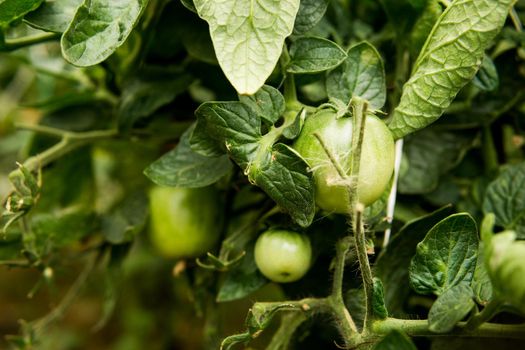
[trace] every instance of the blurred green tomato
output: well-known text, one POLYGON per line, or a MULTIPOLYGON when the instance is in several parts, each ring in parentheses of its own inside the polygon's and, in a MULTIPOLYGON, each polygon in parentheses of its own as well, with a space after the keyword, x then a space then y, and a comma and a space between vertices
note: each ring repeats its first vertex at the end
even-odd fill
POLYGON ((493 286, 500 298, 516 307, 525 315, 525 241, 515 241, 516 235, 513 231, 507 231, 493 236, 488 250, 489 274, 492 280, 493 286))
POLYGON ((210 250, 217 241, 221 231, 220 203, 218 193, 213 187, 195 188, 159 187, 155 186, 149 191, 150 205, 150 237, 153 245, 162 256, 169 258, 187 258, 200 256, 210 250))

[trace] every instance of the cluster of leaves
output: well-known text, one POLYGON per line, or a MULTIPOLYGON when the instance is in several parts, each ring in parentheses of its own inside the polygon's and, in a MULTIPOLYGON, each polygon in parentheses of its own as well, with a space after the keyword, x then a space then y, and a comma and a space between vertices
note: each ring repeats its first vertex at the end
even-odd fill
MULTIPOLYGON (((524 328, 504 323, 523 320, 523 282, 513 283, 514 292, 509 294, 488 268, 500 243, 491 237, 493 230, 512 230, 518 240, 525 239, 524 163, 525 67, 524 1, 503 0, 383 0, 379 1, 305 0, 259 1, 149 0, 0 0, 0 197, 6 197, 0 221, 4 239, 0 243, 0 265, 40 270, 42 280, 52 284, 53 273, 75 262, 86 266, 62 302, 45 318, 24 324, 11 343, 23 349, 45 340, 45 330, 64 313, 96 267, 105 281, 101 329, 112 317, 120 290, 126 289, 125 264, 152 253, 147 240, 148 188, 153 185, 188 187, 216 186, 222 192, 224 221, 221 243, 204 258, 175 266, 187 278, 198 311, 205 319, 203 347, 217 348, 230 329, 221 325, 221 304, 252 297, 268 283, 254 264, 253 247, 257 234, 269 226, 292 229, 311 236, 316 261, 304 280, 279 288, 278 298, 295 301, 256 303, 247 315, 247 332, 226 338, 224 347, 254 339, 270 325, 278 310, 283 322, 267 345, 268 349, 304 348, 308 343, 325 349, 338 338, 348 345, 375 344, 375 349, 414 349, 409 337, 462 333, 474 338, 485 331, 480 326, 501 310, 502 325, 483 337, 523 338, 524 328), (313 178, 306 162, 291 146, 306 119, 319 108, 331 108, 344 117, 353 98, 364 99, 372 112, 383 115, 394 137, 405 142, 393 192, 398 194, 393 218, 387 218, 387 193, 365 212, 370 250, 381 250, 377 258, 372 257, 374 277, 372 300, 365 300, 360 275, 349 269, 336 292, 326 271, 340 271, 357 261, 353 249, 334 252, 337 240, 347 242, 346 217, 317 211, 313 178), (345 311, 367 328, 349 337, 338 316, 339 295, 345 311), (405 317, 410 314, 429 319, 414 325, 387 316, 405 317), (482 243, 477 229, 484 217, 494 218, 483 225, 482 243), (386 248, 387 235, 386 228, 395 232, 386 248), (371 302, 373 315, 362 307, 371 302), (377 322, 368 327, 367 316, 377 322), (337 322, 321 321, 328 315, 337 322)), ((436 337, 431 349, 464 345, 462 338, 445 341, 436 337)), ((151 334, 139 333, 136 348, 145 347, 151 334)), ((175 341, 164 334, 164 347, 175 341)), ((132 270, 144 273, 147 263, 132 270)))

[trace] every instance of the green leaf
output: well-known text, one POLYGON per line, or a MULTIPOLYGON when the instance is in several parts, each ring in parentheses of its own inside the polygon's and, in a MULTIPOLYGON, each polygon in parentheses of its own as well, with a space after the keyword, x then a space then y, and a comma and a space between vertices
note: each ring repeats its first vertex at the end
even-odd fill
POLYGON ((301 0, 300 5, 295 21, 293 32, 296 35, 304 34, 314 27, 323 17, 325 13, 328 6, 329 0, 301 0))
POLYGON ((193 80, 192 76, 184 73, 172 74, 162 71, 143 73, 127 81, 124 86, 118 109, 118 116, 119 126, 126 129, 132 128, 133 124, 142 118, 150 116, 161 107, 173 101, 179 95, 185 91, 193 80))
POLYGON ((483 212, 486 214, 493 212, 496 217, 496 224, 502 226, 506 229, 511 229, 515 230, 519 238, 525 238, 525 162, 508 166, 494 181, 489 184, 483 203, 483 212))
POLYGON ((428 294, 433 293, 440 295, 448 289, 463 282, 471 283, 477 262, 478 238, 476 224, 473 218, 467 213, 458 213, 450 216, 436 224, 427 234, 424 240, 417 245, 416 254, 413 258, 409 270, 410 283, 413 289, 420 294, 428 294))
POLYGON ((83 0, 51 0, 43 3, 37 10, 30 13, 24 17, 24 20, 33 27, 49 32, 62 33, 66 30, 73 18, 77 9, 83 0))
POLYGON ((148 0, 131 0, 111 1, 111 2, 100 0, 85 0, 78 9, 72 21, 63 35, 61 41, 62 53, 65 59, 74 65, 83 67, 95 65, 105 60, 119 47, 123 44, 138 21, 142 12, 148 3, 148 0))
POLYGON ((194 125, 183 134, 178 145, 153 163, 149 167, 145 169, 144 174, 154 182, 159 185, 163 186, 186 187, 202 187, 210 185, 216 182, 232 170, 232 164, 226 155, 215 157, 207 157, 193 151, 190 147, 189 138, 194 129, 194 125))
POLYGON ((456 166, 463 158, 468 149, 472 146, 476 135, 465 131, 458 132, 432 128, 427 128, 415 134, 411 137, 407 137, 403 151, 405 159, 408 165, 408 169, 400 176, 399 183, 399 192, 405 194, 414 194, 429 193, 433 191, 438 185, 441 175, 445 174, 456 166))
POLYGON ((386 99, 386 82, 382 58, 375 48, 367 42, 362 42, 351 47, 347 53, 348 56, 342 64, 327 75, 326 81, 326 85, 328 96, 332 98, 336 98, 347 104, 354 95, 362 98, 368 100, 371 108, 376 109, 382 108, 386 99))
POLYGON ((416 346, 413 343, 409 337, 399 331, 395 330, 387 335, 378 343, 373 347, 373 350, 417 350, 416 346))
POLYGON ((213 156, 228 152, 237 164, 243 168, 247 167, 248 163, 252 160, 259 145, 258 143, 262 136, 260 129, 261 127, 261 121, 257 114, 248 106, 240 102, 209 102, 201 104, 195 113, 197 117, 197 124, 190 141, 191 148, 197 152, 209 156, 213 156))
POLYGON ((148 215, 148 197, 141 191, 136 191, 130 193, 114 208, 106 215, 102 216, 102 225, 101 229, 104 237, 107 241, 113 244, 120 244, 133 241, 136 235, 140 233, 144 229, 148 215))
POLYGON ((479 70, 472 81, 474 85, 483 91, 492 91, 498 88, 499 84, 499 78, 497 70, 495 65, 490 56, 484 55, 482 63, 479 70))
POLYGON ((5 30, 9 25, 11 23, 23 17, 28 13, 37 9, 44 0, 0 0, 0 30, 5 30))
POLYGON ((375 316, 381 319, 384 319, 388 317, 388 312, 385 304, 384 295, 384 291, 382 283, 380 279, 375 276, 373 280, 372 309, 375 316))
POLYGON ((408 270, 410 262, 416 251, 417 244, 424 239, 425 234, 435 225, 452 213, 452 208, 450 205, 439 209, 434 212, 411 221, 405 224, 392 238, 386 248, 381 252, 374 265, 374 271, 376 276, 380 278, 385 288, 385 302, 387 307, 390 312, 397 317, 403 316, 403 305, 410 292, 409 283, 408 270))
POLYGON ((409 46, 410 52, 413 57, 417 57, 421 50, 424 44, 434 25, 437 21, 442 13, 442 8, 438 0, 429 0, 425 8, 415 23, 410 33, 410 41, 409 46))
POLYGON ((285 110, 285 100, 281 93, 276 89, 267 85, 265 85, 254 94, 249 96, 245 95, 240 95, 239 98, 240 102, 250 107, 258 116, 272 125, 277 122, 284 112, 285 110))
POLYGON ((59 213, 50 213, 35 215, 31 223, 31 228, 34 235, 34 240, 25 241, 26 249, 39 254, 44 254, 49 252, 55 248, 60 248, 76 242, 90 234, 95 232, 100 226, 100 220, 93 212, 82 209, 66 209, 59 213))
POLYGON ((217 294, 217 302, 224 302, 231 301, 243 298, 263 287, 268 281, 259 271, 255 263, 253 244, 251 247, 247 247, 247 253, 237 266, 235 266, 225 274, 224 280, 217 294))
POLYGON ((232 159, 242 168, 252 183, 260 187, 284 210, 301 226, 307 226, 312 222, 315 212, 313 179, 305 161, 292 149, 282 144, 272 145, 277 141, 279 129, 273 128, 264 137, 261 133, 261 119, 250 106, 241 102, 209 102, 201 105, 196 112, 198 120, 197 125, 190 139, 190 144, 193 150, 204 155, 211 156, 227 152, 232 159))
POLYGON ((288 72, 297 74, 316 73, 322 72, 336 67, 344 61, 347 56, 344 50, 335 43, 327 39, 312 37, 301 37, 292 43, 289 54, 290 54, 291 60, 286 68, 288 72))
POLYGON ((208 22, 212 39, 219 63, 227 78, 240 94, 253 94, 262 86, 273 70, 281 54, 285 38, 292 33, 295 18, 299 8, 300 0, 284 0, 280 1, 262 0, 255 2, 248 0, 228 0, 224 1, 204 0, 194 0, 195 6, 200 17, 208 22))
POLYGON ((430 309, 428 317, 429 325, 429 330, 436 333, 446 333, 452 330, 456 324, 460 321, 471 311, 475 304, 472 298, 473 296, 473 292, 470 286, 464 282, 448 289, 442 294, 439 296, 430 309))
POLYGON ((313 178, 308 170, 308 165, 294 150, 283 144, 276 144, 268 154, 258 163, 250 166, 249 177, 260 187, 296 221, 300 225, 305 227, 310 225, 315 214, 314 193, 314 189, 313 178))
POLYGON ((485 263, 484 242, 480 242, 476 267, 472 281, 471 285, 476 301, 481 304, 485 305, 492 300, 493 296, 493 289, 491 281, 485 263))
POLYGON ((401 40, 405 40, 403 36, 407 34, 414 24, 419 15, 423 10, 427 0, 380 0, 381 3, 386 13, 388 18, 392 25, 392 31, 393 29, 401 40))
POLYGON ((404 86, 400 102, 394 112, 390 126, 395 138, 400 138, 416 130, 423 128, 438 119, 454 99, 457 93, 473 78, 481 63, 486 49, 500 30, 504 23, 513 0, 459 0, 453 2, 443 13, 437 22, 427 40, 416 62, 410 79, 404 86))

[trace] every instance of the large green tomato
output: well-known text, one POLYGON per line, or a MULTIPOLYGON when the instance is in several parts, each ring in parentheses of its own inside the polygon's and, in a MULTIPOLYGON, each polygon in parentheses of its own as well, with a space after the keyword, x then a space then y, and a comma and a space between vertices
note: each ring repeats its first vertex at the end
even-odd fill
POLYGON ((192 189, 188 188, 166 187, 155 186, 150 191, 150 235, 153 246, 164 256, 168 258, 185 258, 194 257, 204 254, 212 248, 218 239, 221 228, 220 206, 218 193, 214 188, 210 187, 192 189))
MULTIPOLYGON (((352 119, 347 117, 337 119, 334 111, 326 109, 320 111, 306 119, 304 126, 298 138, 294 144, 294 147, 308 163, 313 172, 316 185, 316 202, 318 206, 326 211, 345 214, 349 212, 350 206, 349 185, 343 181, 324 150, 313 133, 317 133, 322 139, 331 153, 338 161, 345 172, 349 174, 351 165, 352 119)), ((378 118, 369 114, 366 119, 365 130, 363 140, 357 193, 361 203, 368 205, 379 199, 389 183, 393 172, 395 152, 393 137, 385 124, 378 118)))
POLYGON ((258 237, 255 247, 255 262, 262 274, 272 281, 282 283, 293 282, 303 277, 309 269, 311 263, 312 251, 310 241, 307 236, 292 231, 282 230, 268 230, 258 237))

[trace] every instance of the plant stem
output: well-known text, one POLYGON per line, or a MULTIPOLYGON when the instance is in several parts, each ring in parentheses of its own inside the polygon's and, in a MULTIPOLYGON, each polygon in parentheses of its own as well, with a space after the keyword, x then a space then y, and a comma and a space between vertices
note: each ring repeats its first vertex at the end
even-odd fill
POLYGON ((60 34, 54 33, 44 33, 46 34, 41 34, 29 37, 24 37, 10 40, 6 40, 0 48, 0 51, 13 51, 25 47, 37 44, 42 43, 56 39, 60 37, 60 34))
POLYGON ((484 162, 485 170, 485 175, 493 175, 497 173, 499 166, 498 157, 494 143, 492 132, 489 125, 484 125, 482 129, 482 146, 484 162))
POLYGON ((493 299, 484 307, 482 311, 473 316, 470 320, 468 320, 465 326, 466 330, 472 331, 480 327, 484 323, 490 320, 500 309, 502 305, 501 301, 497 299, 493 299))
POLYGON ((408 335, 414 337, 422 336, 431 337, 441 337, 445 336, 454 337, 491 338, 525 339, 525 324, 515 325, 510 325, 490 323, 484 323, 474 330, 470 330, 466 328, 466 322, 461 322, 451 332, 444 334, 440 334, 434 333, 428 330, 429 325, 427 320, 405 320, 393 318, 388 318, 384 320, 376 320, 373 324, 372 329, 374 333, 374 337, 380 337, 388 334, 394 330, 402 331, 408 335))
POLYGON ((517 32, 522 32, 523 30, 523 26, 520 19, 518 14, 514 6, 512 6, 509 13, 509 17, 510 17, 517 32))
POLYGON ((350 237, 345 237, 338 242, 336 246, 336 250, 335 267, 333 277, 332 293, 328 298, 329 303, 337 320, 337 323, 342 336, 346 340, 350 338, 358 332, 356 325, 345 305, 342 292, 343 288, 344 269, 346 260, 346 256, 350 248, 350 237))
POLYGON ((274 334, 270 343, 266 348, 266 350, 280 350, 288 348, 290 342, 294 333, 301 324, 307 320, 306 316, 302 313, 296 313, 292 312, 285 315, 281 318, 281 323, 278 329, 274 334))
POLYGON ((67 293, 57 306, 49 314, 38 320, 31 322, 30 324, 37 338, 45 331, 47 326, 53 322, 61 318, 79 294, 81 290, 94 268, 96 263, 100 256, 99 254, 95 254, 89 258, 84 268, 67 293))
POLYGON ((329 149, 326 144, 322 138, 318 133, 314 133, 313 135, 318 141, 326 154, 330 160, 331 164, 333 165, 336 170, 338 174, 343 180, 347 179, 347 176, 344 170, 338 161, 329 149))
MULTIPOLYGON (((103 130, 83 132, 74 132, 62 130, 40 125, 19 124, 18 127, 22 129, 29 130, 45 134, 62 138, 59 142, 42 152, 27 159, 23 164, 24 167, 30 171, 34 171, 50 163, 68 153, 82 146, 98 140, 111 138, 118 135, 118 130, 103 130)), ((21 171, 18 169, 13 171, 10 176, 15 172, 21 171)))
POLYGON ((353 125, 352 146, 352 160, 350 176, 352 180, 350 190, 350 196, 352 215, 352 228, 354 236, 359 264, 365 295, 366 310, 363 328, 364 335, 369 331, 373 317, 372 303, 373 293, 373 277, 368 258, 365 233, 363 219, 364 206, 359 201, 358 193, 357 189, 360 167, 362 146, 364 137, 368 104, 366 100, 359 98, 353 98, 351 103, 353 107, 353 125))
POLYGON ((289 105, 295 105, 298 101, 296 91, 295 81, 293 73, 287 73, 286 69, 291 59, 286 45, 284 45, 280 60, 281 69, 284 77, 284 96, 287 107, 289 105))

